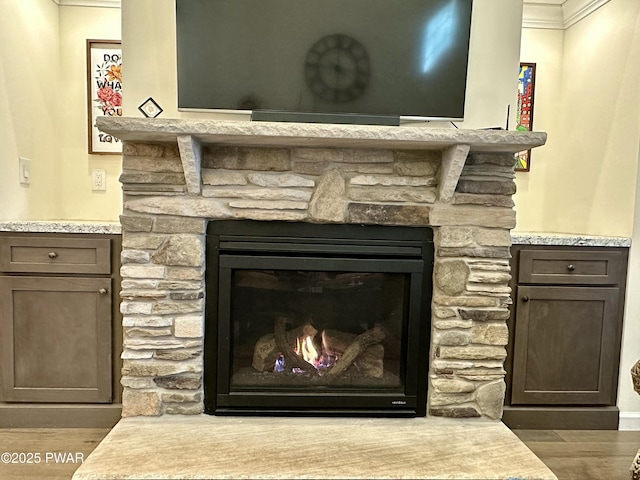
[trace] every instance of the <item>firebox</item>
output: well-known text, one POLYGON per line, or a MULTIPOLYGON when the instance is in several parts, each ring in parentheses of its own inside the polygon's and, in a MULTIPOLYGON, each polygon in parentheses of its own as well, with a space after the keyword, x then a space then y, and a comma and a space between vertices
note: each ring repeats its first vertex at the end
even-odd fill
POLYGON ((237 221, 211 221, 207 231, 206 304, 204 393, 206 414, 356 415, 369 416, 426 416, 427 378, 434 247, 431 228, 422 227, 392 227, 373 225, 329 225, 281 222, 237 221))

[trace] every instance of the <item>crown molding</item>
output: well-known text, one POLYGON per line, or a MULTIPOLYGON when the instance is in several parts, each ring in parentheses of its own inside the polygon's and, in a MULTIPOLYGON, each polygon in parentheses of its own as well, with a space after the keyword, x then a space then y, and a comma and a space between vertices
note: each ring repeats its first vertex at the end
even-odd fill
MULTIPOLYGON (((567 29, 592 13, 611 0, 524 0, 523 13, 523 28, 554 29, 567 29)), ((72 6, 114 8, 121 8, 121 0, 51 0, 59 6, 72 6)))
POLYGON ((565 30, 588 16, 602 6, 611 0, 524 0, 523 11, 523 28, 554 29, 565 30))
POLYGON ((70 6, 91 7, 114 8, 121 8, 121 0, 52 0, 56 5, 61 6, 70 6))
POLYGON ((522 24, 523 28, 552 29, 564 29, 564 22, 562 4, 554 4, 537 2, 533 0, 525 0, 523 7, 523 20, 522 24))
POLYGON ((563 5, 563 12, 565 27, 565 29, 570 27, 584 18, 585 18, 610 1, 611 0, 567 0, 563 5))

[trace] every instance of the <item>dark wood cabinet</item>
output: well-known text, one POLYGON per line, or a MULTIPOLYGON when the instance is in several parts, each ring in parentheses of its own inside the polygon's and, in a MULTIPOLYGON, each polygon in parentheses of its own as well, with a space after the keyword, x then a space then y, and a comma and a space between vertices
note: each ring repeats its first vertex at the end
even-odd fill
POLYGON ((628 249, 624 248, 513 246, 512 251, 512 293, 513 300, 507 363, 507 393, 504 420, 507 425, 514 428, 617 428, 618 416, 616 400, 628 249))
POLYGON ((0 234, 0 426, 108 426, 118 420, 120 407, 121 324, 118 295, 120 289, 119 266, 120 236, 114 235, 57 234, 0 234))
POLYGON ((618 333, 616 306, 620 292, 618 288, 603 288, 520 286, 517 291, 518 313, 514 342, 513 370, 511 404, 577 404, 610 405, 614 397, 612 373, 616 370, 617 350, 611 341, 618 333))
POLYGON ((112 400, 111 315, 111 278, 81 278, 35 277, 0 277, 0 316, 13 321, 3 321, 0 326, 0 347, 2 351, 2 389, 0 399, 4 401, 43 402, 108 403, 112 400))

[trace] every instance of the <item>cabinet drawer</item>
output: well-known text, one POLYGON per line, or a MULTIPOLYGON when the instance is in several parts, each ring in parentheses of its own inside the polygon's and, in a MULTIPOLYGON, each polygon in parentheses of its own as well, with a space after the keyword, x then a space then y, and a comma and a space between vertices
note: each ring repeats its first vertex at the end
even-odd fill
POLYGON ((34 237, 8 237, 0 237, 0 271, 9 273, 14 272, 61 273, 94 274, 111 274, 110 249, 110 239, 34 237))
POLYGON ((519 272, 518 279, 519 283, 549 284, 604 285, 613 285, 618 283, 625 269, 625 257, 620 251, 591 251, 543 250, 530 250, 522 249, 519 255, 519 272))

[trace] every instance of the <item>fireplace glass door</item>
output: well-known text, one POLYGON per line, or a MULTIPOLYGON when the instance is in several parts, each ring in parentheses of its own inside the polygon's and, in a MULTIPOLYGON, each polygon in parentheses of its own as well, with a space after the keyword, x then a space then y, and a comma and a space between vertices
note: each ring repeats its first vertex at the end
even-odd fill
MULTIPOLYGON (((222 233, 210 236, 208 253, 217 257, 208 263, 207 282, 215 283, 215 289, 208 287, 205 365, 205 404, 208 413, 252 413, 410 415, 422 414, 426 395, 426 349, 429 326, 430 285, 425 274, 425 262, 431 272, 429 254, 425 259, 425 230, 411 229, 415 239, 348 238, 349 231, 375 233, 364 227, 338 228, 343 226, 280 226, 289 232, 282 232, 270 224, 267 232, 260 232, 260 222, 215 222, 222 233), (259 228, 249 236, 232 231, 241 223, 259 228)), ((387 236, 395 229, 383 229, 387 236)))

